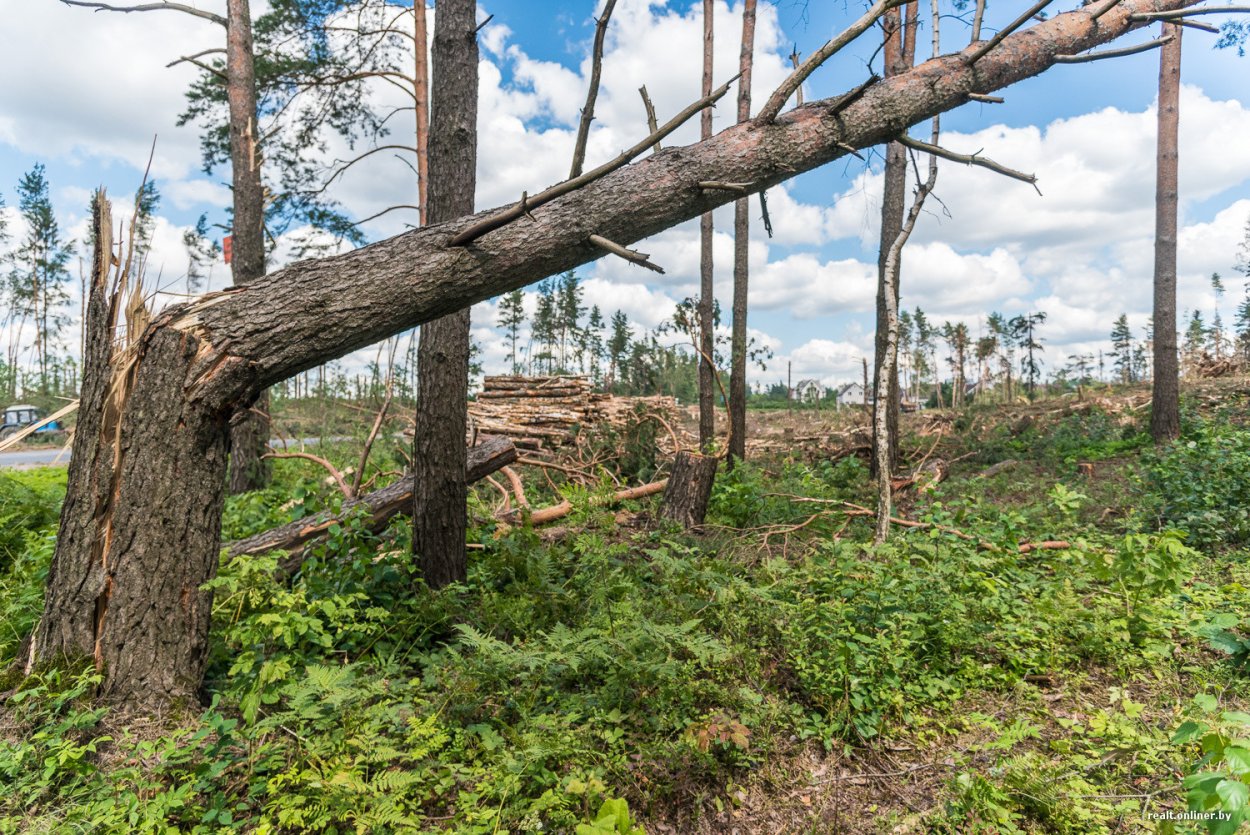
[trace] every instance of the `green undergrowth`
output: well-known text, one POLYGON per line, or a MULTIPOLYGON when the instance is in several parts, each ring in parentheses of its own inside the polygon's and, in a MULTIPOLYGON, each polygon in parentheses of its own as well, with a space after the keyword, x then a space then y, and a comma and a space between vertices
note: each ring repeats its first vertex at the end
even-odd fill
MULTIPOLYGON (((1094 436, 1076 453, 1071 439, 1038 440, 1025 465, 984 480, 953 479, 920 500, 912 517, 933 527, 897 531, 887 546, 872 549, 867 522, 842 515, 843 503, 870 504, 867 472, 854 457, 832 465, 781 461, 742 466, 718 479, 706 531, 698 537, 660 526, 622 531, 587 489, 560 488, 578 507, 565 536, 548 542, 529 529, 495 530, 486 490, 472 501, 474 551, 468 581, 433 594, 413 578, 405 522, 376 537, 348 519, 288 583, 274 580, 275 556, 229 561, 214 582, 214 627, 203 711, 171 727, 122 721, 89 700, 96 674, 52 670, 12 683, 0 714, 0 831, 201 832, 516 832, 637 833, 647 820, 691 820, 734 802, 737 787, 754 784, 788 793, 781 764, 802 749, 849 757, 901 738, 950 769, 927 810, 881 813, 883 824, 918 832, 1151 832, 1143 812, 1193 808, 1238 814, 1246 783, 1250 557, 1210 514, 1236 519, 1236 509, 1167 475, 1196 455, 1225 456, 1219 477, 1237 491, 1243 436, 1190 420, 1177 446, 1141 457, 1118 447, 1125 427, 1094 436), (1117 467, 1108 487, 1076 478, 1063 462, 1101 444, 1117 467), (1019 543, 1061 539, 1071 547, 1020 553, 1019 543)), ((0 581, 0 662, 9 665, 37 615, 52 542, 47 516, 34 515, 0 581)), ((224 525, 231 539, 340 503, 322 473, 303 462, 280 461, 275 489, 231 500, 224 525)))

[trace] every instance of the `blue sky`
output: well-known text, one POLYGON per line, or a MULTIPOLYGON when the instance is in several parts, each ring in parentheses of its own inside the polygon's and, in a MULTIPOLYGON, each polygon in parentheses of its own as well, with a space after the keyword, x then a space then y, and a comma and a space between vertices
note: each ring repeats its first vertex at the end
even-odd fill
MULTIPOLYGON (((1151 54, 1060 68, 1005 90, 1005 105, 967 105, 944 117, 944 144, 957 151, 978 151, 1013 167, 1038 173, 1043 194, 986 172, 943 163, 937 191, 952 216, 925 215, 904 259, 903 304, 975 327, 991 309, 1013 314, 1032 308, 1047 310, 1047 363, 1060 366, 1068 354, 1105 348, 1112 321, 1123 311, 1140 328, 1149 314, 1153 181, 1153 113, 1159 56, 1151 54)), ((119 200, 134 194, 154 134, 159 134, 154 174, 164 197, 153 265, 170 282, 186 271, 178 236, 203 211, 219 222, 229 198, 223 170, 208 178, 199 171, 197 135, 175 123, 192 70, 164 67, 178 56, 216 45, 222 35, 213 25, 179 14, 112 15, 65 7, 54 0, 26 0, 8 13, 0 70, 9 81, 0 92, 0 193, 12 207, 17 178, 35 162, 45 162, 65 224, 80 236, 88 193, 101 183, 119 200)), ((793 360, 795 377, 835 382, 857 378, 860 358, 869 351, 879 157, 839 162, 769 192, 777 237, 770 242, 754 222, 751 328, 774 347, 778 359, 756 379, 773 380, 793 360)), ((482 105, 478 206, 496 205, 565 177, 578 110, 584 97, 595 2, 584 0, 481 0, 482 12, 495 15, 482 34, 482 105)), ((1183 74, 1181 177, 1182 210, 1180 307, 1210 310, 1216 305, 1206 277, 1215 269, 1229 276, 1250 212, 1250 65, 1231 51, 1213 50, 1215 36, 1187 30, 1183 74)), ((700 23, 699 0, 620 0, 609 33, 604 83, 587 163, 603 160, 640 137, 645 125, 636 87, 645 82, 663 118, 698 96, 700 23)), ((641 328, 655 326, 697 285, 697 230, 689 223, 640 245, 669 271, 662 277, 607 259, 583 268, 589 302, 625 310, 641 328)), ((806 55, 861 11, 859 3, 760 2, 754 95, 757 106, 786 72, 791 47, 806 55)), ((411 202, 412 177, 400 163, 380 157, 351 171, 333 193, 360 218, 392 202, 411 202)), ((814 76, 804 90, 809 99, 836 94, 862 81, 877 37, 870 33, 814 76)), ((717 79, 736 72, 740 3, 717 2, 717 79)), ((503 341, 488 327, 494 310, 485 302, 475 308, 475 331, 490 371, 503 362, 503 341)), ((716 242, 718 291, 727 309, 731 238, 720 231, 716 242)), ((950 16, 943 19, 943 51, 961 48, 969 37, 966 24, 950 16)), ((991 3, 986 32, 1018 13, 1022 3, 991 3)), ((404 218, 394 215, 365 227, 374 239, 402 230, 404 218)), ((1224 321, 1242 294, 1239 282, 1229 282, 1224 321)), ((715 115, 718 130, 732 119, 732 93, 715 115)), ((694 124, 673 138, 678 145, 696 139, 694 124)), ((220 11, 224 0, 196 0, 200 7, 220 11)), ((730 228, 728 211, 717 213, 718 231, 730 228)), ((214 287, 226 281, 226 267, 217 266, 214 287)), ((927 28, 917 52, 927 56, 927 28)), ((1125 42, 1154 37, 1143 30, 1125 42)))

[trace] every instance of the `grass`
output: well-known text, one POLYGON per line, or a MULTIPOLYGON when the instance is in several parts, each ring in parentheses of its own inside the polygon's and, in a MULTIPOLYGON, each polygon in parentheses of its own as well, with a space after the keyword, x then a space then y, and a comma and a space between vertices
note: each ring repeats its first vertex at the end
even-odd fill
MULTIPOLYGON (((1147 812, 1184 811, 1190 803, 1235 805, 1243 781, 1237 743, 1250 689, 1236 652, 1245 635, 1250 556, 1240 538, 1215 536, 1210 513, 1235 513, 1250 467, 1241 430, 1204 401, 1186 417, 1186 438, 1169 453, 1144 452, 1139 414, 1107 409, 1034 416, 1020 432, 1020 416, 972 412, 942 437, 909 440, 906 451, 958 459, 951 480, 907 506, 912 518, 962 530, 990 548, 933 530, 897 531, 887 547, 871 550, 869 523, 793 497, 870 504, 866 470, 854 457, 833 464, 777 459, 742 467, 719 478, 706 531, 696 536, 660 526, 621 527, 609 511, 579 510, 554 542, 523 528, 500 534, 489 517, 490 492, 473 499, 475 551, 468 582, 433 594, 412 577, 404 522, 375 537, 349 524, 320 546, 289 586, 272 580, 273 557, 227 563, 217 578, 206 709, 170 727, 121 723, 88 700, 94 672, 52 671, 17 684, 0 714, 0 830, 343 832, 663 831, 924 832, 1155 832, 1147 812), (1199 454, 1223 480, 1221 492, 1201 490, 1177 476, 1199 454), (1017 542, 1065 538, 1071 549, 1019 554, 1017 542), (985 480, 975 476, 1004 457, 1021 463, 985 480), (1074 465, 1098 461, 1092 480, 1074 465)), ((37 470, 0 481, 0 505, 28 508, 17 553, 0 576, 0 662, 9 663, 37 615, 58 496, 53 477, 37 470)), ((337 502, 321 471, 304 462, 278 461, 275 489, 231 500, 224 523, 227 538, 241 537, 337 502)), ((324 450, 337 464, 353 463, 351 446, 324 450)))

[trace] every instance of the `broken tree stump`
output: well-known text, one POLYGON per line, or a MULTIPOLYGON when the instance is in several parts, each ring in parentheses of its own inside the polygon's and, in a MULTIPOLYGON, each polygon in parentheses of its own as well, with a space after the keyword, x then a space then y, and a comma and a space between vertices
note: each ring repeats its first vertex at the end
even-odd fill
POLYGON ((706 514, 718 464, 718 458, 689 452, 679 452, 675 458, 661 506, 660 516, 680 523, 685 529, 702 525, 706 514))
MULTIPOLYGON (((281 562, 279 570, 284 576, 295 572, 303 562, 309 544, 325 536, 333 525, 340 523, 363 509, 369 516, 368 528, 374 532, 382 531, 395 515, 409 508, 412 501, 414 481, 412 474, 408 474, 393 484, 344 504, 338 513, 322 512, 226 545, 230 557, 280 550, 291 552, 291 556, 281 562)), ((519 455, 511 439, 487 435, 478 445, 467 450, 466 481, 471 484, 514 462, 519 455)))

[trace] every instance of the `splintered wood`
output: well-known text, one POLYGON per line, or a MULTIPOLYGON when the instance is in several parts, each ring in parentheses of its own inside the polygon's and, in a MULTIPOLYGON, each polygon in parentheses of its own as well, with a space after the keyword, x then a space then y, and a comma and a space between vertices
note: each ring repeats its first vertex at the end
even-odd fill
MULTIPOLYGON (((594 391, 591 381, 582 375, 538 376, 487 376, 476 400, 467 405, 471 432, 508 436, 521 449, 547 450, 574 443, 579 432, 606 425, 621 427, 639 419, 638 408, 675 427, 679 408, 672 397, 619 397, 594 391)), ((657 439, 662 451, 671 452, 672 441, 667 432, 660 432, 657 439)))

